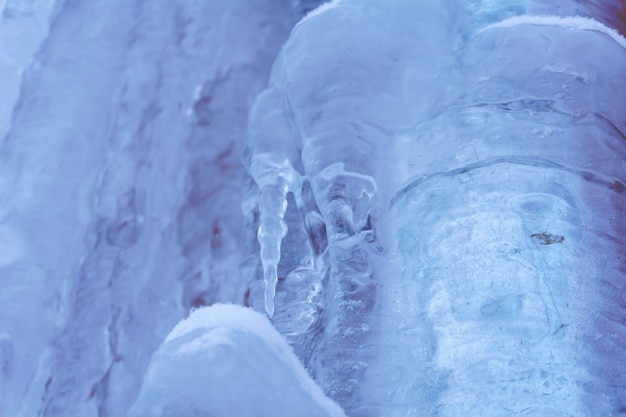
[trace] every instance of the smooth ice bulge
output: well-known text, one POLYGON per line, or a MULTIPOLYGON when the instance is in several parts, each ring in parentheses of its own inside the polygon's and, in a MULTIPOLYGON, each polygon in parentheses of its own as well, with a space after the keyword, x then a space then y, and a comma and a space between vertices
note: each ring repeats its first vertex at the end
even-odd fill
POLYGON ((621 233, 623 165, 626 154, 623 144, 624 119, 620 100, 612 92, 623 88, 620 80, 626 68, 623 39, 612 30, 588 19, 523 16, 488 26, 471 37, 458 57, 464 83, 458 88, 459 100, 440 114, 422 123, 396 143, 398 159, 407 154, 405 168, 415 176, 392 200, 392 220, 404 269, 395 287, 407 289, 406 281, 419 278, 419 288, 411 292, 426 315, 419 319, 436 342, 429 361, 438 372, 430 372, 441 388, 433 402, 443 415, 521 413, 528 415, 620 415, 626 375, 613 369, 613 363, 624 361, 624 329, 611 323, 625 312, 616 288, 624 288, 623 243, 621 233), (610 329, 608 340, 598 336, 600 329, 610 329), (534 51, 528 60, 522 51, 534 51), (427 154, 421 152, 425 145, 432 151, 427 154))

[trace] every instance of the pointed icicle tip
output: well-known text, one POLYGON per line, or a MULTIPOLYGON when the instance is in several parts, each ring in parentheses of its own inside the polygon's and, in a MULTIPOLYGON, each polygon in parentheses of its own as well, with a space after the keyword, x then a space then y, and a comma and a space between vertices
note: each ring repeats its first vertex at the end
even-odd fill
POLYGON ((265 286, 264 303, 265 309, 267 314, 270 319, 273 317, 275 309, 275 305, 274 301, 275 297, 277 280, 277 271, 275 266, 267 266, 264 271, 264 282, 265 286))

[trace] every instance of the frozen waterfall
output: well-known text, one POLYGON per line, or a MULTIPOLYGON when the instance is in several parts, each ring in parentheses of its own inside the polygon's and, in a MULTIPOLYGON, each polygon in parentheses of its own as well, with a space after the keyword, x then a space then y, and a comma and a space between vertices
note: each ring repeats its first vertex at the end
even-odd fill
POLYGON ((348 416, 355 417, 455 416, 616 417, 626 414, 626 82, 626 6, 620 0, 516 0, 504 2, 489 0, 152 0, 0 0, 0 417, 348 416))
POLYGON ((449 416, 480 415, 571 416, 618 415, 625 410, 626 371, 614 364, 626 362, 624 246, 623 234, 625 151, 624 85, 626 40, 607 24, 617 23, 592 5, 510 2, 505 5, 471 2, 357 1, 343 0, 330 3, 297 24, 273 67, 269 89, 258 97, 250 119, 247 162, 251 178, 246 205, 258 222, 259 268, 265 284, 264 304, 279 329, 295 317, 308 317, 297 330, 292 324, 284 331, 318 383, 352 416, 449 416), (308 229, 309 245, 294 246, 291 231, 297 236, 308 229), (317 284, 301 291, 303 273, 317 284))

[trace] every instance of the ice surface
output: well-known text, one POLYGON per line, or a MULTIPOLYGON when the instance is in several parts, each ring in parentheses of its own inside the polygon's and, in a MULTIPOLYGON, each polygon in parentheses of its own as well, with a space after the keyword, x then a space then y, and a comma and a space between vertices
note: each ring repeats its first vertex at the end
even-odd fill
POLYGON ((367 0, 207 0, 174 2, 162 0, 0 0, 0 417, 123 416, 139 396, 133 415, 202 415, 218 405, 224 415, 295 415, 343 415, 322 391, 352 416, 621 416, 626 408, 626 285, 624 207, 626 161, 624 95, 626 19, 621 1, 367 0), (271 322, 248 309, 229 305, 199 310, 169 332, 193 308, 220 302, 242 303, 271 316, 271 322))
POLYGON ((289 0, 290 4, 290 8, 292 23, 295 24, 300 21, 306 16, 317 13, 321 9, 327 6, 317 7, 324 4, 332 3, 336 3, 336 1, 320 0, 289 0))
POLYGON ((346 417, 340 407, 326 397, 321 390, 311 379, 284 339, 264 316, 248 308, 232 305, 219 304, 197 310, 175 327, 154 355, 148 368, 140 395, 129 413, 129 417, 146 417, 208 415, 217 417, 244 416, 279 416, 346 417))
POLYGON ((246 286, 237 269, 243 253, 243 222, 240 208, 243 172, 239 161, 249 106, 254 96, 266 85, 269 69, 290 28, 287 2, 243 1, 177 2, 161 1, 67 1, 55 4, 39 1, 7 1, 0 23, 0 62, 0 94, 3 140, 0 146, 0 248, 1 303, 0 320, 0 415, 13 417, 124 416, 138 392, 145 366, 163 338, 191 307, 219 302, 243 302, 246 286), (4 106, 13 108, 11 116, 5 116, 4 106))
POLYGON ((33 57, 48 32, 50 20, 54 14, 58 2, 54 0, 1 0, 0 5, 0 87, 1 94, 0 107, 0 137, 4 137, 9 129, 13 106, 18 99, 23 71, 32 63, 33 57))
MULTIPOLYGON (((444 415, 619 415, 625 402, 626 373, 611 366, 626 359, 622 348, 626 335, 622 325, 624 277, 622 229, 625 150, 623 104, 621 79, 626 70, 624 40, 593 4, 534 2, 362 2, 343 0, 311 13, 296 26, 274 66, 270 88, 256 102, 251 119, 247 160, 251 167, 257 157, 280 160, 300 175, 303 188, 311 188, 314 205, 293 188, 275 194, 273 204, 259 198, 263 186, 253 173, 246 207, 257 205, 262 219, 265 205, 299 212, 286 222, 284 212, 271 214, 283 226, 280 235, 259 240, 261 265, 265 247, 277 248, 292 229, 300 230, 308 217, 324 223, 309 230, 309 246, 296 251, 283 242, 279 260, 273 251, 270 261, 284 271, 276 296, 289 291, 292 258, 308 259, 308 272, 321 282, 322 303, 309 292, 295 294, 319 310, 304 332, 318 335, 312 340, 289 335, 314 377, 351 415, 444 415), (599 329, 611 329, 607 341, 599 329)), ((306 302, 276 307, 275 321, 297 315, 306 302)))
MULTIPOLYGON (((413 2, 400 2, 392 8, 380 4, 341 1, 314 13, 296 26, 275 65, 272 76, 272 87, 258 98, 252 113, 248 146, 251 168, 258 155, 269 160, 268 152, 274 155, 273 160, 287 160, 290 167, 305 178, 301 186, 311 192, 294 192, 293 209, 301 213, 286 224, 288 229, 305 227, 311 237, 308 247, 304 246, 284 262, 289 263, 293 257, 309 260, 291 270, 285 268, 283 288, 290 292, 290 272, 306 270, 318 282, 324 282, 322 297, 317 297, 313 291, 299 293, 301 303, 293 303, 300 308, 308 300, 323 301, 312 308, 319 313, 305 333, 320 335, 313 340, 305 338, 306 348, 295 350, 312 352, 305 357, 317 381, 335 398, 350 410, 369 400, 359 392, 362 378, 375 350, 375 340, 371 339, 379 278, 375 265, 382 249, 377 233, 378 218, 383 215, 387 189, 381 189, 374 178, 384 176, 393 130, 411 126, 415 119, 426 118, 431 112, 430 100, 447 87, 435 81, 437 72, 445 63, 455 41, 449 30, 455 26, 456 16, 438 4, 417 5, 413 2), (348 36, 347 28, 360 36, 348 36), (414 92, 425 100, 413 99, 414 92), (393 29, 398 26, 403 28, 402 32, 393 29)), ((264 186, 251 169, 255 191, 247 194, 251 200, 258 199, 258 216, 262 225, 267 202, 260 200, 264 186)), ((265 247, 275 248, 281 240, 259 239, 261 264, 278 262, 276 258, 264 259, 265 247)), ((271 207, 283 206, 287 201, 285 194, 274 194, 280 197, 271 207)), ((282 216, 270 213, 275 224, 283 221, 282 216)), ((299 315, 298 310, 284 309, 284 315, 299 315)), ((278 178, 283 172, 281 167, 273 177, 278 178)), ((277 312, 276 321, 284 320, 277 312)))
POLYGON ((618 31, 605 25, 598 21, 590 18, 578 17, 570 17, 544 16, 534 15, 520 15, 494 23, 480 29, 478 32, 481 32, 499 27, 504 28, 520 25, 554 26, 577 31, 586 31, 584 30, 597 31, 606 34, 623 47, 626 47, 626 38, 620 35, 618 31))

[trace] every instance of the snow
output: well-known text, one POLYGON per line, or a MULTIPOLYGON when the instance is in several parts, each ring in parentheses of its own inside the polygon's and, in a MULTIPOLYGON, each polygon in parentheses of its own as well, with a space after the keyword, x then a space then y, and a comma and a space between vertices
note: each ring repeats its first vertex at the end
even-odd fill
POLYGON ((129 413, 129 417, 206 415, 217 416, 249 416, 268 415, 277 416, 346 417, 340 407, 325 396, 322 391, 309 377, 300 362, 286 342, 266 317, 251 309, 234 305, 216 304, 192 312, 188 318, 176 325, 154 355, 147 371, 140 395, 129 413))

